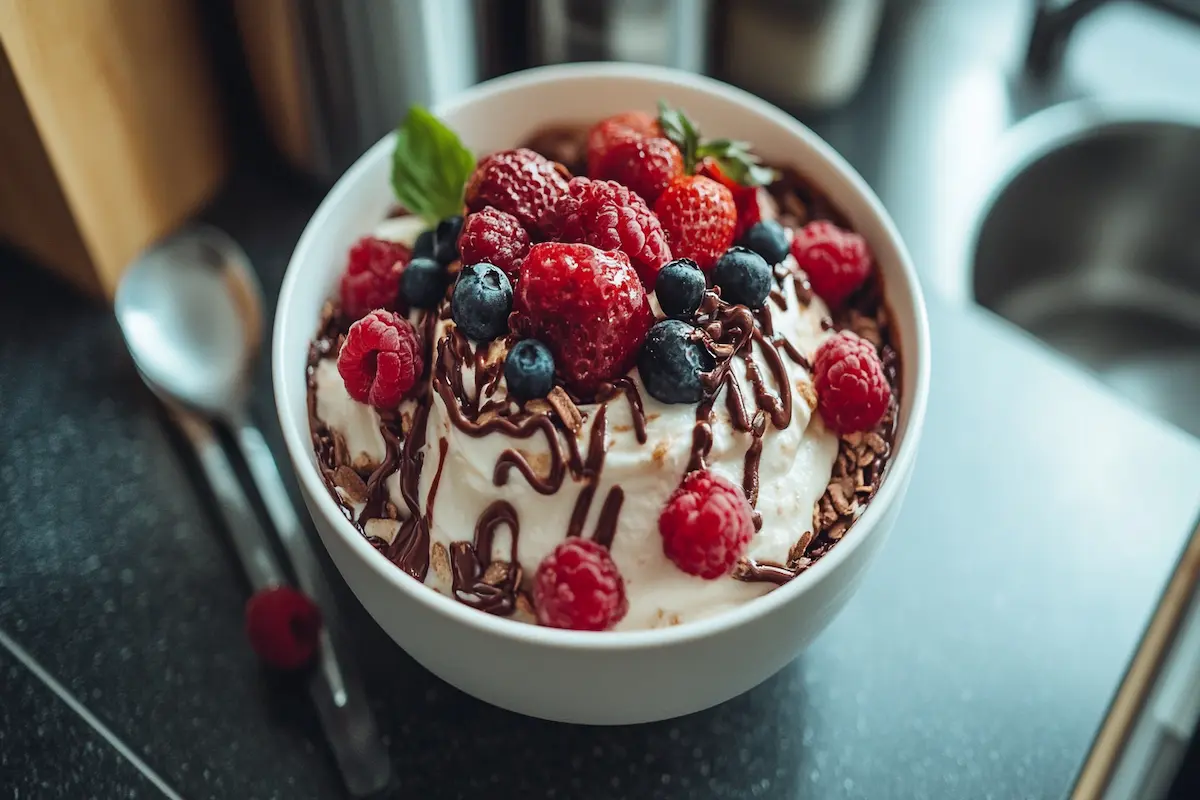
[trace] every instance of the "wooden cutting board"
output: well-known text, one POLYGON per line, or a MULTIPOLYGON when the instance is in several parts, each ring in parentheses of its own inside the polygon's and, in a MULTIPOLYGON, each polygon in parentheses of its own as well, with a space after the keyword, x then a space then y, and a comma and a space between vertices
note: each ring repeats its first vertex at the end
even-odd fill
POLYGON ((0 0, 0 176, 0 235, 90 294, 110 298, 123 268, 143 247, 183 222, 213 195, 227 173, 229 159, 223 119, 195 4, 189 0, 0 0))

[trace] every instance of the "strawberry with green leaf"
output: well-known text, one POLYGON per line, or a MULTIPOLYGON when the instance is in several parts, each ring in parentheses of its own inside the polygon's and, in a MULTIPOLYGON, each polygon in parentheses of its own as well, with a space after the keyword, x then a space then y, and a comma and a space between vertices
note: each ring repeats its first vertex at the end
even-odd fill
POLYGON ((738 241, 748 229, 761 220, 759 197, 760 187, 768 186, 778 178, 777 171, 762 164, 758 156, 751 152, 749 143, 725 138, 707 140, 702 137, 699 130, 683 111, 659 102, 659 124, 667 138, 673 142, 682 152, 685 172, 711 178, 724 186, 731 192, 737 211, 737 222, 733 240, 738 241))

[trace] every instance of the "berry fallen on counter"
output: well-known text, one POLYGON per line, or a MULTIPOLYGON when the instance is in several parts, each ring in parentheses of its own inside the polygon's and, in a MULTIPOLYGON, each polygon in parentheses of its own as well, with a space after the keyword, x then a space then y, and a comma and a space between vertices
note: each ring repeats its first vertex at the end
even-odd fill
POLYGON ((530 248, 529 234, 512 215, 492 207, 488 207, 467 217, 459 239, 458 245, 462 261, 467 264, 490 263, 502 269, 512 281, 519 275, 520 266, 530 248))
POLYGON ((631 189, 647 203, 652 205, 665 188, 676 178, 684 174, 683 158, 679 148, 668 139, 661 137, 647 137, 619 142, 611 146, 600 162, 595 177, 618 182, 631 189))
POLYGON ((763 220, 752 225, 741 239, 739 244, 759 254, 769 265, 774 266, 784 261, 789 253, 789 240, 786 232, 782 225, 775 220, 763 220))
POLYGON ((871 430, 884 418, 891 400, 891 391, 880 359, 873 344, 849 332, 842 332, 828 338, 818 347, 813 360, 814 387, 818 398, 818 410, 827 427, 835 433, 844 434, 871 430))
POLYGON ((347 393, 356 401, 369 404, 380 409, 392 409, 398 406, 403 397, 415 384, 423 369, 422 354, 415 331, 408 321, 394 312, 381 309, 370 313, 350 326, 337 358, 337 369, 344 382, 347 393))
POLYGON ((433 259, 415 258, 408 265, 401 277, 401 297, 412 308, 433 309, 443 300, 450 281, 446 266, 433 259))
POLYGON ((770 291, 773 281, 772 269, 758 253, 741 246, 734 246, 720 256, 713 270, 713 282, 721 288, 722 298, 732 304, 740 304, 755 309, 762 307, 770 291))
POLYGON ((569 182, 566 193, 560 198, 547 219, 546 229, 556 240, 589 244, 602 250, 620 250, 626 254, 648 291, 653 290, 658 271, 671 259, 671 252, 658 219, 642 199, 625 187, 615 182, 576 177, 569 182))
POLYGON ((706 579, 714 579, 728 574, 745 552, 754 533, 753 511, 742 489, 726 479, 708 471, 701 470, 689 473, 669 499, 660 515, 658 524, 665 555, 684 572, 706 579))
POLYGON ((543 625, 565 629, 599 631, 610 628, 622 619, 628 611, 623 579, 607 548, 589 539, 570 537, 558 545, 539 565, 534 578, 534 602, 539 622, 543 625))
POLYGON ((468 180, 465 189, 465 202, 470 211, 477 212, 488 206, 492 206, 515 217, 534 239, 540 235, 543 219, 566 190, 568 176, 564 176, 565 168, 526 148, 495 152, 482 159, 468 180))
POLYGON ((716 261, 732 244, 737 220, 737 212, 731 192, 719 183, 703 176, 685 176, 675 179, 661 194, 654 207, 673 253, 677 257, 690 258, 706 271, 712 268, 716 261))
POLYGON ((399 292, 401 276, 411 257, 409 249, 402 244, 367 236, 358 240, 350 249, 346 268, 341 278, 339 289, 342 311, 347 318, 355 321, 376 308, 395 309, 399 292))
POLYGON ((701 374, 715 369, 715 360, 702 341, 701 332, 691 323, 675 319, 659 321, 651 328, 639 353, 637 361, 639 374, 646 389, 654 398, 664 403, 696 403, 702 398, 704 391, 701 374))
POLYGON ((292 588, 282 586, 259 591, 250 598, 245 607, 245 629, 252 648, 261 661, 272 668, 290 670, 301 668, 311 662, 317 650, 322 621, 319 608, 304 594, 292 588))
POLYGON ((588 176, 599 177, 599 165, 610 148, 622 142, 661 135, 661 129, 654 115, 641 111, 629 111, 606 118, 597 123, 589 130, 587 138, 587 154, 588 176))
POLYGON ((456 283, 451 302, 452 317, 456 325, 472 341, 488 341, 504 335, 508 328, 508 317, 512 307, 513 297, 512 287, 506 275, 499 267, 486 263, 463 266, 456 283))
POLYGON ((515 289, 514 308, 509 327, 522 338, 537 338, 549 346, 560 374, 571 390, 584 397, 592 396, 601 384, 622 375, 631 367, 653 320, 645 289, 624 252, 603 251, 584 243, 536 243, 526 257, 515 289))
POLYGON ((665 265, 659 273, 655 291, 660 308, 667 317, 679 319, 689 319, 694 316, 703 299, 706 288, 706 279, 696 262, 690 259, 677 259, 665 265))
POLYGON ((872 257, 865 240, 861 235, 841 228, 829 221, 822 220, 809 223, 796 233, 791 245, 791 251, 799 266, 807 275, 814 292, 834 308, 841 306, 868 279, 872 266, 872 257))
POLYGON ((505 381, 509 394, 521 402, 546 397, 554 387, 554 359, 549 349, 542 343, 533 339, 525 339, 516 343, 507 353, 504 370, 505 381))

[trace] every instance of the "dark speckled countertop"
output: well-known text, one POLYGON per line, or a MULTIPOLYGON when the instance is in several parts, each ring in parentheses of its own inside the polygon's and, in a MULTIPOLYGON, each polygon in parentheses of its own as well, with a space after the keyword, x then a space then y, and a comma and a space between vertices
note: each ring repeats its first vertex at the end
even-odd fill
MULTIPOLYGON (((1200 443, 1136 413, 1020 334, 982 313, 931 302, 935 373, 926 438, 906 506, 882 557, 845 613, 797 661, 760 687, 717 708, 673 722, 614 729, 569 727, 527 719, 483 705, 433 678, 393 644, 347 594, 350 633, 396 768, 392 797, 659 798, 1051 798, 1066 793, 1200 506, 1200 443)), ((338 780, 302 687, 261 673, 240 632, 245 584, 185 448, 136 374, 109 311, 76 298, 8 251, 0 259, 0 786, 4 797, 162 797, 206 798, 321 798, 342 796, 338 780), (117 739, 100 734, 49 686, 56 683, 117 739)), ((272 301, 294 243, 320 194, 287 182, 238 177, 206 216, 247 247, 272 301)), ((258 370, 257 416, 281 453, 265 362, 258 370)))

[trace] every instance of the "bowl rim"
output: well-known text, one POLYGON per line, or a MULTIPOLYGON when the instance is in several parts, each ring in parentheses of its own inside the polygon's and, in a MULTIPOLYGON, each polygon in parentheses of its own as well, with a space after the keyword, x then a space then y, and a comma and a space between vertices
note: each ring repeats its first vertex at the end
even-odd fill
POLYGON ((892 220, 865 181, 832 147, 792 116, 748 92, 709 77, 666 67, 627 63, 583 62, 536 67, 485 81, 437 104, 432 110, 440 117, 495 93, 516 91, 563 79, 610 79, 667 83, 710 94, 745 107, 779 125, 842 175, 878 223, 900 258, 895 267, 911 298, 915 341, 904 345, 904 358, 915 358, 915 380, 901 401, 909 406, 908 425, 879 490, 854 525, 857 530, 798 577, 758 598, 713 615, 666 628, 595 632, 557 629, 499 617, 469 607, 418 582, 381 556, 336 507, 312 462, 310 438, 296 433, 308 429, 307 420, 299 421, 291 403, 282 402, 287 395, 289 354, 284 352, 285 330, 304 321, 293 319, 292 300, 301 278, 298 264, 320 236, 334 210, 370 170, 392 149, 391 131, 369 149, 338 179, 307 223, 289 261, 279 295, 272 335, 272 374, 275 403, 288 453, 300 484, 338 536, 344 537, 351 551, 387 582, 408 598, 482 634, 539 646, 596 652, 650 650, 703 639, 753 621, 793 601, 830 574, 872 535, 879 535, 879 521, 900 498, 915 461, 924 422, 929 388, 930 350, 925 301, 911 258, 892 220))

